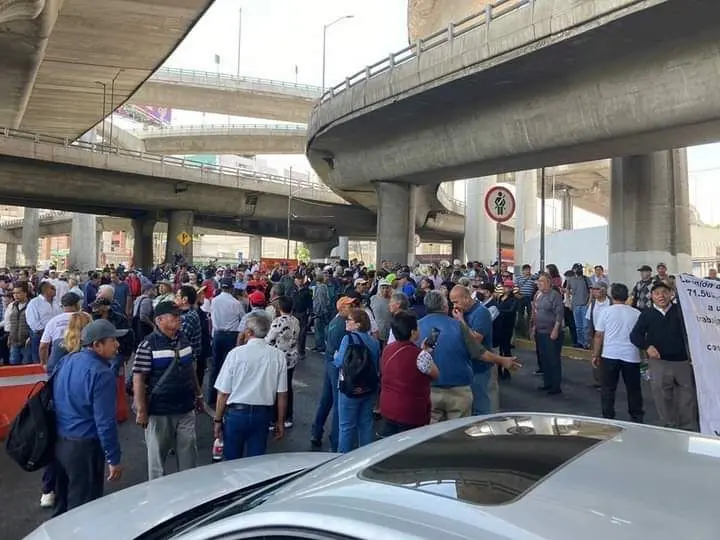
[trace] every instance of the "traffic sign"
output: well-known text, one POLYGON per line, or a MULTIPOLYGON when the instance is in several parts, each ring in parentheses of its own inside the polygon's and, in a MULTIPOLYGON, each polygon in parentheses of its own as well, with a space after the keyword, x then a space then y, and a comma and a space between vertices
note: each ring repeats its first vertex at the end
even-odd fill
POLYGON ((186 232, 184 231, 180 233, 179 233, 176 238, 177 238, 178 242, 184 247, 188 245, 192 240, 192 236, 186 232))
POLYGON ((514 196, 508 188, 501 186, 493 186, 486 194, 484 204, 486 212, 489 218, 498 223, 503 223, 511 219, 515 213, 516 203, 514 196))

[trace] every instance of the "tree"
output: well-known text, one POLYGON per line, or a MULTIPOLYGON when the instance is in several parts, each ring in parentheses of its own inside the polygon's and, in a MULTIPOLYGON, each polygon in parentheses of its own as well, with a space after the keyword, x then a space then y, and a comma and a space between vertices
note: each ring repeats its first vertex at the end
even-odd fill
POLYGON ((295 252, 295 256, 299 261, 307 263, 310 259, 310 251, 306 246, 302 245, 297 245, 295 252))

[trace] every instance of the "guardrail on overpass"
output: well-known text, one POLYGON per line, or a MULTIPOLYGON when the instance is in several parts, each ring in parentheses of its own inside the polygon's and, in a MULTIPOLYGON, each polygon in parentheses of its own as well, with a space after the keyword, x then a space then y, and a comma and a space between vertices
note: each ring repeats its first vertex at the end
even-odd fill
MULTIPOLYGON (((73 213, 60 210, 43 210, 39 212, 39 219, 41 222, 46 221, 51 221, 59 219, 63 219, 71 216, 73 213)), ((0 228, 13 228, 23 224, 25 220, 24 218, 12 218, 10 219, 0 219, 0 228)))
POLYGON ((321 87, 276 80, 244 76, 239 77, 221 73, 173 68, 161 68, 150 77, 149 82, 173 83, 191 85, 217 86, 232 89, 246 89, 274 93, 285 93, 289 95, 311 99, 318 99, 321 95, 322 91, 321 87))
POLYGON ((75 141, 8 128, 0 128, 0 137, 28 140, 38 143, 47 143, 82 149, 92 152, 103 153, 109 153, 159 164, 176 166, 199 171, 201 175, 206 172, 246 179, 286 186, 297 192, 305 191, 304 195, 296 195, 300 197, 307 195, 307 191, 313 192, 334 193, 326 185, 320 182, 305 181, 294 178, 221 165, 214 165, 188 159, 147 153, 124 149, 115 146, 92 143, 81 141, 75 141))
POLYGON ((449 24, 447 28, 429 35, 375 63, 347 77, 340 83, 327 89, 320 98, 317 106, 357 84, 392 70, 397 65, 408 62, 419 57, 423 51, 427 51, 444 44, 453 39, 506 14, 531 4, 537 0, 497 0, 492 4, 487 5, 485 10, 471 15, 459 21, 449 24))
POLYGON ((160 127, 148 126, 144 126, 140 129, 135 129, 129 132, 142 139, 155 137, 176 136, 184 135, 193 136, 201 136, 235 134, 234 132, 248 131, 273 135, 304 136, 307 134, 307 125, 301 124, 244 124, 200 124, 169 126, 160 127))

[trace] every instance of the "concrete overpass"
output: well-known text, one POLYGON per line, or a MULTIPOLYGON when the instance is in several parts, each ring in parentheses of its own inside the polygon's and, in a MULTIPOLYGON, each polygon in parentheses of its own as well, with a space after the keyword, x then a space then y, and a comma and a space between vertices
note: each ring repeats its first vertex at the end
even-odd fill
POLYGON ((136 91, 173 51, 211 4, 213 0, 115 0, 111 2, 92 0, 16 0, 0 4, 0 125, 74 139, 84 133, 136 91))
MULTIPOLYGON (((311 116, 307 154, 316 172, 342 196, 382 213, 384 199, 391 200, 387 207, 392 215, 402 215, 409 202, 410 185, 431 185, 443 180, 475 177, 631 154, 641 154, 716 140, 720 134, 720 92, 716 84, 716 32, 714 22, 720 14, 720 2, 665 0, 540 0, 512 3, 500 0, 493 8, 454 24, 351 76, 327 92, 311 116)), ((664 196, 674 192, 675 206, 668 207, 666 197, 658 223, 688 223, 687 185, 676 179, 685 169, 684 156, 665 154, 618 163, 616 195, 626 199, 653 191, 664 196), (657 191, 650 188, 660 176, 670 184, 657 191)), ((641 234, 641 227, 626 222, 622 229, 636 233, 612 235, 623 253, 636 252, 643 258, 663 256, 689 261, 689 231, 684 228, 655 235, 641 234)), ((408 220, 391 220, 383 226, 403 237, 408 220)), ((402 256, 407 247, 380 246, 380 256, 402 256)), ((622 256, 617 264, 633 265, 632 257, 622 256)))
POLYGON ((132 96, 130 102, 139 105, 162 106, 187 110, 281 121, 305 123, 308 119, 314 103, 321 95, 321 87, 244 76, 239 77, 218 73, 170 68, 163 68, 156 71, 152 77, 132 96))

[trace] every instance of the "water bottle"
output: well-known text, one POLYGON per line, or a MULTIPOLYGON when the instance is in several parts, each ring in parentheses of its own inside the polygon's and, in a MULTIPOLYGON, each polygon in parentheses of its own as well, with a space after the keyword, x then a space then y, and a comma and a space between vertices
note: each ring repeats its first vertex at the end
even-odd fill
POLYGON ((646 381, 650 381, 651 380, 651 376, 649 371, 649 367, 647 362, 643 362, 640 366, 640 370, 641 378, 646 381))
POLYGON ((217 437, 214 441, 212 449, 212 459, 213 463, 218 462, 223 460, 223 451, 224 445, 222 440, 217 437))

